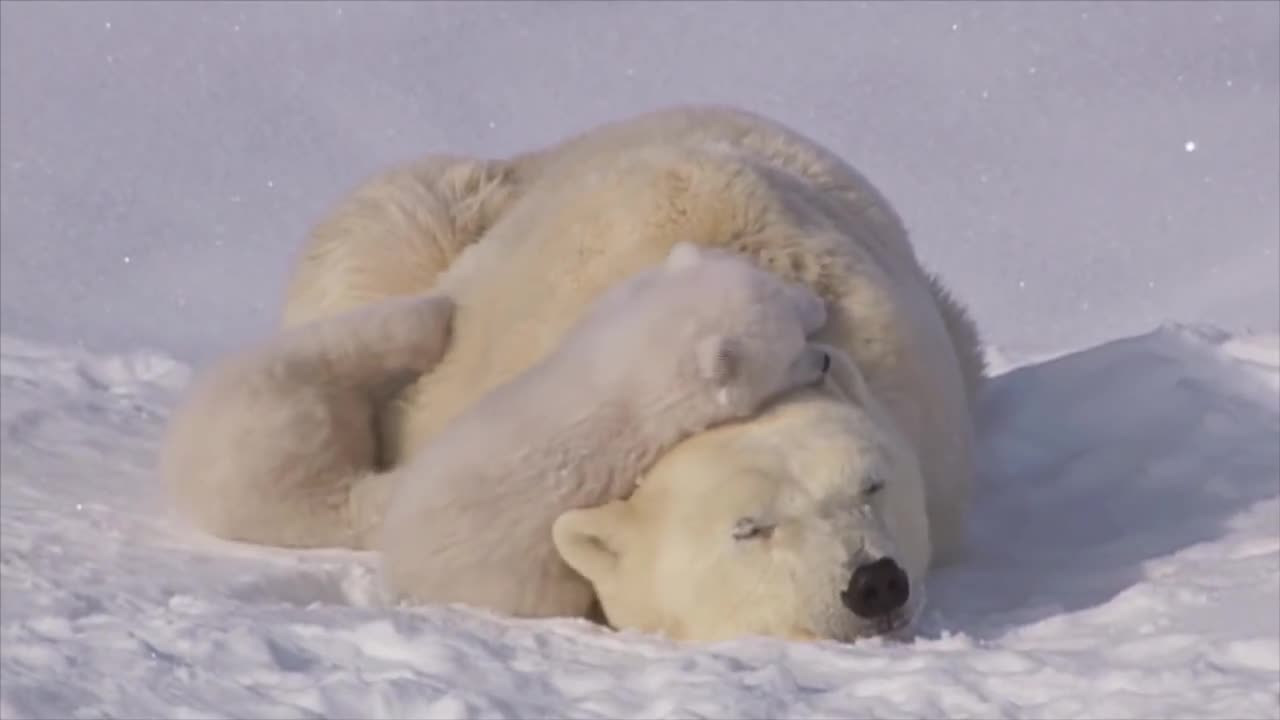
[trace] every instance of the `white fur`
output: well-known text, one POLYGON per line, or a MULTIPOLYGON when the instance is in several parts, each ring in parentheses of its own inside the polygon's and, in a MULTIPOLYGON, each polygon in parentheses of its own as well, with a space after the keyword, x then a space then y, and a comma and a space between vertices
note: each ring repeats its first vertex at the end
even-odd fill
MULTIPOLYGON (((289 287, 284 324, 303 338, 342 312, 400 295, 438 291, 458 304, 446 353, 389 404, 375 407, 380 448, 371 450, 368 395, 336 392, 323 374, 273 379, 256 400, 249 379, 297 354, 291 340, 268 343, 244 374, 226 374, 219 391, 241 400, 212 399, 211 430, 179 430, 176 451, 194 477, 184 479, 187 512, 216 534, 270 543, 356 544, 379 513, 391 474, 378 470, 401 467, 489 394, 558 350, 574 324, 605 290, 662 259, 682 240, 739 254, 761 268, 811 289, 825 299, 830 316, 818 336, 851 363, 855 391, 795 393, 762 414, 690 437, 659 457, 632 499, 572 513, 557 541, 567 557, 588 538, 634 537, 613 573, 577 556, 616 625, 658 628, 689 639, 761 632, 846 638, 863 633, 833 599, 854 546, 896 556, 909 572, 914 599, 924 585, 926 566, 960 553, 974 468, 972 402, 983 380, 981 343, 965 311, 921 265, 898 215, 872 184, 821 145, 767 119, 727 108, 689 107, 658 111, 588 131, 534 152, 492 161, 435 155, 362 184, 314 229, 289 287), (807 543, 745 544, 729 542, 740 515, 787 507, 807 543), (889 483, 878 505, 857 516, 853 499, 871 467, 881 468, 889 483)), ((471 512, 472 520, 511 517, 526 500, 517 494, 471 512)), ((353 324, 348 344, 376 357, 384 340, 366 338, 353 324)), ((672 345, 656 339, 641 359, 672 345)), ((695 353, 716 363, 714 343, 695 353)))
POLYGON ((366 547, 371 530, 378 528, 388 486, 379 473, 375 407, 402 384, 435 364, 447 348, 454 304, 444 296, 386 299, 356 310, 303 325, 217 363, 200 375, 172 420, 161 457, 161 473, 182 512, 204 530, 227 539, 294 547, 346 546, 366 547))
POLYGON ((565 510, 595 506, 630 495, 636 480, 656 457, 683 439, 722 422, 748 417, 768 400, 822 378, 825 352, 806 343, 806 335, 817 331, 826 320, 822 301, 809 291, 759 269, 735 255, 678 244, 664 265, 641 272, 607 292, 566 336, 558 349, 516 378, 494 389, 438 434, 401 469, 379 544, 385 585, 394 599, 438 603, 457 602, 517 616, 583 615, 593 600, 592 588, 561 561, 552 543, 551 524, 565 510))
POLYGON ((684 641, 713 642, 748 634, 771 635, 800 639, 831 638, 845 641, 907 627, 925 603, 923 576, 931 563, 929 525, 923 512, 925 486, 908 441, 887 422, 884 409, 867 391, 855 368, 840 351, 830 350, 836 360, 827 386, 794 393, 773 404, 749 422, 724 425, 691 438, 663 456, 643 478, 637 491, 628 499, 564 513, 552 527, 556 546, 569 565, 591 580, 610 624, 659 633, 684 641), (911 581, 908 603, 890 616, 872 620, 856 616, 840 599, 857 567, 887 557, 901 564, 911 581), (754 536, 744 536, 743 527, 763 529, 754 536))

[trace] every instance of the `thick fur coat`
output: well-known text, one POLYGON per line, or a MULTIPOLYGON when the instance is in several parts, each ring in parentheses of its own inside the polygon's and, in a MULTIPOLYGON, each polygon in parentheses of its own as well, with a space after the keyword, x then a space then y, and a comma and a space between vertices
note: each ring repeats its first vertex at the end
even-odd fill
MULTIPOLYGON (((883 411, 856 427, 886 428, 904 441, 922 483, 915 531, 924 542, 918 567, 952 556, 962 548, 973 472, 972 402, 984 375, 978 334, 964 310, 920 264, 897 213, 865 178, 818 144, 765 118, 728 108, 692 107, 658 111, 591 130, 543 149, 502 160, 434 156, 371 179, 342 201, 312 232, 290 283, 284 310, 285 333, 305 333, 350 312, 399 297, 438 293, 455 303, 446 352, 388 404, 373 401, 378 452, 325 460, 304 486, 254 476, 264 486, 200 490, 232 508, 257 494, 275 499, 236 527, 237 538, 283 545, 271 526, 296 513, 290 544, 361 544, 380 523, 389 474, 492 391, 556 351, 570 329, 607 289, 660 260, 681 240, 738 253, 763 269, 809 288, 827 301, 829 318, 817 338, 848 358, 883 411), (291 509, 327 482, 335 511, 312 515, 291 509)), ((764 443, 768 418, 738 423, 743 442, 764 443)), ((195 495, 201 481, 171 475, 180 495, 195 495)), ((208 434, 209 453, 226 452, 228 432, 208 434)), ((327 428, 358 425, 346 414, 322 422, 327 428)), ((801 435, 807 414, 795 411, 790 432, 801 435)), ((251 450, 268 455, 278 451, 265 439, 251 450)), ((320 416, 338 406, 317 402, 320 416)), ((852 453, 862 440, 854 435, 846 444, 852 453)), ((280 459, 254 461, 275 468, 280 459)))
POLYGON ((551 354, 481 398, 414 454, 397 473, 394 492, 378 542, 385 583, 394 600, 466 604, 520 617, 583 616, 594 601, 592 587, 561 560, 552 543, 552 524, 565 511, 597 506, 630 496, 639 477, 656 458, 682 440, 718 424, 750 417, 772 399, 821 381, 830 362, 826 352, 805 339, 826 321, 824 303, 806 288, 794 286, 736 256, 680 244, 661 267, 643 270, 608 290, 551 354))

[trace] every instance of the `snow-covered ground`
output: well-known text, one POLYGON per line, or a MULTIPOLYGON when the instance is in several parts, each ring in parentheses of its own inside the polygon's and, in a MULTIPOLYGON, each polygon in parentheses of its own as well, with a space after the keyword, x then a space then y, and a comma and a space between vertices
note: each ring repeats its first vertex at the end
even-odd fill
POLYGON ((1169 327, 1002 372, 993 382, 983 413, 988 425, 973 559, 934 576, 930 609, 912 643, 872 641, 849 646, 748 639, 706 647, 685 647, 630 633, 608 633, 580 621, 511 621, 460 608, 399 609, 381 606, 368 554, 282 551, 220 542, 196 536, 166 512, 152 478, 153 454, 167 409, 190 375, 186 366, 154 353, 99 357, 4 336, 0 349, 0 387, 3 391, 0 584, 0 715, 6 718, 130 717, 777 718, 914 717, 1275 718, 1280 708, 1280 336, 1233 337, 1204 328, 1169 327))
POLYGON ((1280 718, 1280 3, 441 3, 2 3, 0 17, 0 717, 745 717, 1280 718), (606 120, 678 101, 727 102, 765 113, 821 140, 864 170, 903 212, 922 255, 971 306, 990 340, 997 374, 983 400, 984 452, 970 559, 931 578, 929 608, 913 643, 795 644, 759 639, 692 648, 570 621, 517 622, 463 609, 382 607, 367 554, 282 551, 218 542, 194 533, 168 513, 152 471, 161 427, 194 366, 270 327, 286 271, 305 229, 334 197, 369 172, 434 149, 495 155, 531 147, 606 120))

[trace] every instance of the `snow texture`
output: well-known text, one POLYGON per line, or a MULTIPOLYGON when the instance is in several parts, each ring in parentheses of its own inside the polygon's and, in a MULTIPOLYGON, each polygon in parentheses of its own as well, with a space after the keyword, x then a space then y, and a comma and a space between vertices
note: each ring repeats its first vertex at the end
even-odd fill
POLYGON ((588 718, 733 717, 1280 718, 1280 4, 1272 3, 572 3, 97 3, 2 3, 0 11, 0 717, 291 717, 588 718), (769 114, 824 142, 869 174, 904 214, 923 258, 971 305, 990 339, 997 375, 982 399, 983 443, 971 558, 930 578, 930 603, 914 641, 803 644, 756 638, 697 648, 568 620, 515 621, 464 608, 389 608, 381 602, 370 554, 275 550, 212 540, 173 517, 154 478, 155 453, 164 421, 195 366, 270 329, 286 272, 309 222, 361 176, 428 151, 510 154, 607 120, 679 101, 723 101, 769 114))
POLYGON ((1234 337, 1204 329, 1169 327, 1001 373, 984 400, 987 437, 972 559, 935 575, 920 633, 910 641, 799 644, 754 637, 705 647, 680 646, 634 633, 612 633, 576 620, 515 621, 460 607, 395 608, 382 604, 369 553, 276 550, 210 540, 194 534, 166 511, 151 479, 158 432, 175 395, 190 376, 186 366, 156 354, 94 356, 5 337, 0 352, 0 386, 4 391, 0 570, 1 716, 6 717, 303 717, 604 718, 1079 717, 1280 717, 1280 443, 1280 336, 1234 337))

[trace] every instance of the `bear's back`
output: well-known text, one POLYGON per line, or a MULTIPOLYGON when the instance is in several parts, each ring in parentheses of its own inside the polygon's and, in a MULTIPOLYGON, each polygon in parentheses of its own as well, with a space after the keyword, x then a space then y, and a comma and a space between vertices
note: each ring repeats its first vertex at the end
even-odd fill
MULTIPOLYGON (((898 215, 869 182, 832 153, 787 128, 753 114, 727 108, 695 107, 662 110, 598 128, 546 148, 502 161, 426 162, 424 168, 445 167, 439 174, 415 180, 415 187, 432 185, 426 200, 401 199, 395 207, 396 218, 416 218, 409 236, 401 225, 380 242, 403 244, 405 263, 431 249, 451 265, 437 276, 423 270, 419 292, 436 285, 459 303, 450 348, 439 366, 408 388, 383 417, 387 459, 392 462, 412 451, 483 394, 545 356, 600 292, 644 266, 657 264, 680 239, 735 250, 793 280, 805 282, 840 307, 825 338, 846 351, 916 445, 931 485, 954 483, 963 495, 971 462, 971 401, 983 374, 977 335, 964 312, 919 265, 898 215)), ((379 231, 378 217, 367 216, 344 237, 312 249, 316 266, 301 273, 287 311, 296 316, 315 315, 318 296, 331 308, 375 300, 380 277, 395 278, 395 292, 405 292, 404 267, 380 269, 365 262, 360 226, 379 231), (358 260, 331 264, 327 258, 346 255, 358 260)), ((397 264, 395 251, 379 252, 378 262, 397 264)))

